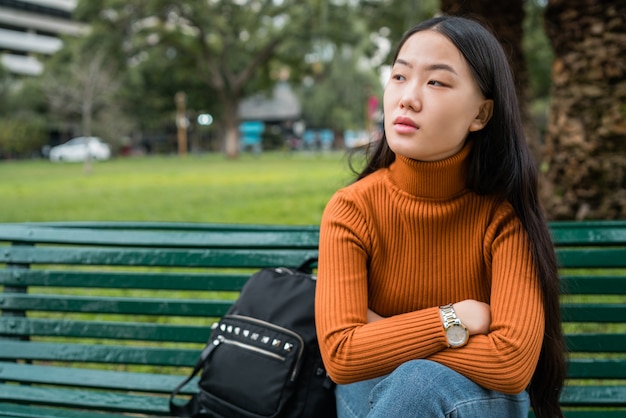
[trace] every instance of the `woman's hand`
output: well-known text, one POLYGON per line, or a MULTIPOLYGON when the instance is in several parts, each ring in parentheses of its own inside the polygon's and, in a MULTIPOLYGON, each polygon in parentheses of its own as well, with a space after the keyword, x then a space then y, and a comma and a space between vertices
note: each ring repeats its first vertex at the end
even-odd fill
POLYGON ((368 309, 367 312, 367 322, 369 323, 377 321, 383 319, 383 317, 377 314, 373 311, 370 309, 368 309))
POLYGON ((470 335, 481 334, 488 335, 491 322, 490 306, 488 304, 470 299, 452 304, 457 316, 468 330, 470 335))
MULTIPOLYGON (((490 306, 488 304, 474 300, 469 299, 452 304, 457 316, 468 330, 470 335, 481 334, 488 335, 491 322, 490 306)), ((367 313, 367 322, 371 323, 385 318, 368 308, 367 313)))

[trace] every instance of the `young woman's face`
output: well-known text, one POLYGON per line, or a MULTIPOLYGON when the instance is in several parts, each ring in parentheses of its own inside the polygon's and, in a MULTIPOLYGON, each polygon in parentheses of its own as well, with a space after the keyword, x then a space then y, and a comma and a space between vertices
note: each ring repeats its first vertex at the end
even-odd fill
POLYGON ((412 35, 401 48, 392 69, 391 76, 384 93, 384 127, 389 146, 394 152, 415 160, 432 161, 444 159, 460 151, 469 132, 482 129, 491 117, 493 102, 484 98, 462 54, 446 37, 435 31, 425 30, 412 35))

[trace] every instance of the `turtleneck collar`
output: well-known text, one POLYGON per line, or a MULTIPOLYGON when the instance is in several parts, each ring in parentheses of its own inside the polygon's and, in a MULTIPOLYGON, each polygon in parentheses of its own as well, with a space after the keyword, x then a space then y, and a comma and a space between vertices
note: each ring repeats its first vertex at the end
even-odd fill
POLYGON ((396 158, 389 168, 389 179, 397 187, 410 194, 418 197, 439 199, 453 197, 466 189, 468 162, 468 156, 472 145, 468 141, 463 148, 455 155, 439 161, 418 161, 396 154, 396 158))

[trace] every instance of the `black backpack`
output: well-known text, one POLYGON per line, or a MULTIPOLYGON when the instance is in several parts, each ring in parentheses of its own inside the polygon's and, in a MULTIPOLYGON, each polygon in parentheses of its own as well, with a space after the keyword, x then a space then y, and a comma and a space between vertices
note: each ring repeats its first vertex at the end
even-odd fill
POLYGON ((334 386, 327 375, 322 362, 316 335, 314 315, 315 277, 311 272, 316 259, 311 259, 295 270, 282 267, 264 269, 251 276, 242 289, 238 299, 218 323, 214 325, 208 342, 190 376, 173 391, 170 398, 170 412, 180 417, 249 418, 336 418, 334 386), (198 392, 184 405, 177 404, 174 399, 181 389, 201 370, 198 392))

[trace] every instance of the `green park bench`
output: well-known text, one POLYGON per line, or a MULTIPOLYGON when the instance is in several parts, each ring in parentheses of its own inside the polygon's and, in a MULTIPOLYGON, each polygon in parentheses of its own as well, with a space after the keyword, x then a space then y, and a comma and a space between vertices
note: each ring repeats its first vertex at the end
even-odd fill
MULTIPOLYGON (((273 226, 143 222, 60 222, 42 223, 0 224, 0 417, 73 417, 168 416, 168 394, 190 371, 208 337, 211 324, 226 311, 251 273, 265 266, 296 266, 317 253, 318 227, 308 226, 273 226)), ((552 230, 562 268, 561 278, 568 295, 563 296, 562 310, 570 355, 568 384, 561 397, 568 417, 626 417, 626 221, 552 223, 552 230)), ((186 393, 192 393, 195 385, 190 384, 186 393)))

